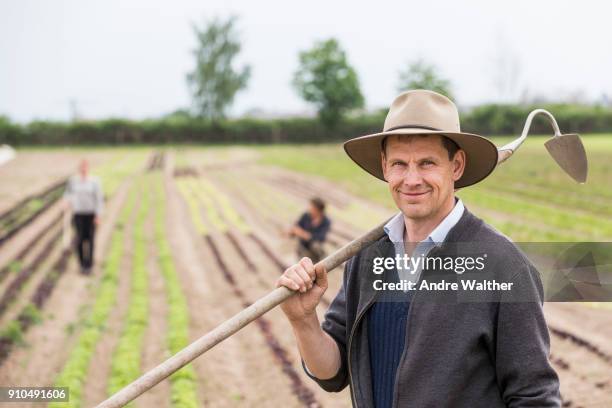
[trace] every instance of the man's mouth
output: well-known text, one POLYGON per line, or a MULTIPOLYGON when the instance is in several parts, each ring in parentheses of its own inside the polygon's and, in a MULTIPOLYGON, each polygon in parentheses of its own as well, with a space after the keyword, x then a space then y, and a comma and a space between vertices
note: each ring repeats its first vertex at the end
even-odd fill
POLYGON ((408 197, 417 197, 425 195, 425 194, 429 193, 429 191, 417 192, 408 192, 398 191, 401 192, 399 193, 408 197))

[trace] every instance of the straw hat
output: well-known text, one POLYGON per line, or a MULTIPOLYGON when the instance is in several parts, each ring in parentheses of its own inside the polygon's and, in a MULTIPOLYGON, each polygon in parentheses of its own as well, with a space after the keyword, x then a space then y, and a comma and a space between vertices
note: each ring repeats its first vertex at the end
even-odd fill
POLYGON ((393 102, 387 115, 382 132, 350 139, 344 143, 344 148, 349 157, 365 170, 376 177, 384 181, 381 159, 382 140, 386 137, 392 135, 443 135, 454 141, 466 154, 466 164, 464 172, 461 178, 455 182, 455 189, 474 184, 486 178, 496 166, 498 158, 498 150, 492 142, 482 136, 461 132, 460 127, 458 110, 453 102, 445 96, 429 90, 411 90, 400 94, 393 102))

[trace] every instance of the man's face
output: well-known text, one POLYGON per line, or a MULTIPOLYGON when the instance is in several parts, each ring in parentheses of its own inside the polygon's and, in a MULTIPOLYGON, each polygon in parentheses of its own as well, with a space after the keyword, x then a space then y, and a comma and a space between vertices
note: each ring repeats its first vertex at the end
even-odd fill
POLYGON ((442 136, 437 135, 421 136, 393 136, 387 137, 386 146, 386 152, 382 152, 382 163, 384 176, 387 181, 393 198, 397 206, 407 218, 418 220, 435 217, 442 211, 452 207, 454 192, 454 182, 462 176, 465 165, 465 153, 460 149, 453 159, 449 159, 448 152, 442 143, 442 136))
POLYGON ((317 218, 321 215, 321 211, 313 204, 311 203, 309 207, 309 212, 312 218, 317 218))
POLYGON ((79 170, 80 174, 84 177, 88 175, 89 169, 89 164, 87 160, 82 160, 79 164, 79 170))

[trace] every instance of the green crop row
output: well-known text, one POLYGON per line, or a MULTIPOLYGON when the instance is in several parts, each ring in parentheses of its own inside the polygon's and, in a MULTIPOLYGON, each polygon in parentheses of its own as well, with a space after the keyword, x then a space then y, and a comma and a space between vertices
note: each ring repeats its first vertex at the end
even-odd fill
POLYGON ((274 202, 272 207, 263 202, 263 198, 266 194, 250 180, 249 183, 250 187, 255 189, 257 193, 245 193, 241 187, 238 184, 234 176, 227 173, 219 172, 214 175, 225 186, 230 189, 235 195, 243 197, 243 198, 247 204, 261 214, 266 214, 269 212, 275 213, 277 217, 285 217, 285 210, 278 211, 278 203, 274 202))
POLYGON ((199 185, 196 179, 190 179, 185 182, 194 195, 204 207, 206 211, 206 216, 208 220, 214 228, 221 232, 227 231, 228 227, 214 201, 199 185))
POLYGON ((237 228, 240 232, 245 234, 250 232, 250 228, 242 217, 235 209, 231 203, 229 197, 221 191, 214 185, 210 181, 203 178, 198 178, 199 185, 202 189, 204 194, 206 194, 210 197, 214 198, 221 210, 226 221, 230 224, 237 228))
POLYGON ((113 394, 137 378, 141 372, 141 355, 142 345, 147 324, 149 309, 147 263, 147 237, 145 233, 146 220, 150 210, 151 198, 149 193, 150 185, 149 180, 145 178, 144 192, 141 196, 141 205, 135 219, 134 226, 133 261, 131 275, 130 301, 126 315, 122 332, 112 358, 110 374, 108 384, 108 393, 113 394))
MULTIPOLYGON (((157 177, 153 191, 153 200, 157 203, 155 215, 155 237, 158 253, 158 262, 165 281, 168 307, 167 338, 166 337, 167 347, 171 354, 175 354, 189 344, 189 312, 183 291, 180 284, 167 239, 165 224, 166 207, 164 193, 161 182, 157 177)), ((173 407, 185 408, 197 407, 196 375, 192 365, 186 365, 170 377, 171 389, 171 403, 173 407)))
MULTIPOLYGON (((290 214, 294 214, 301 209, 292 198, 274 191, 271 187, 254 177, 249 183, 251 189, 257 193, 246 192, 244 196, 255 208, 259 208, 262 213, 270 213, 278 217, 283 216, 290 218, 290 214)), ((235 190, 242 192, 242 187, 236 177, 228 175, 227 179, 230 184, 234 186, 235 190)))
POLYGON ((138 149, 132 150, 120 150, 121 154, 116 158, 94 168, 93 172, 98 175, 102 180, 105 193, 109 197, 113 195, 117 189, 126 178, 135 174, 140 170, 144 168, 146 161, 150 154, 150 150, 138 149))
POLYGON ((203 236, 207 234, 207 229, 204 223, 202 215, 200 211, 198 200, 197 198, 189 186, 187 180, 180 178, 182 179, 178 179, 176 184, 179 191, 183 197, 188 206, 191 217, 195 225, 196 230, 199 234, 203 236))
MULTIPOLYGON (((121 259, 124 253, 124 228, 134 207, 136 198, 136 193, 133 189, 129 194, 125 204, 120 214, 112 234, 110 245, 103 267, 103 272, 91 311, 85 321, 84 326, 64 366, 55 381, 55 385, 59 387, 70 387, 70 406, 75 407, 80 407, 82 403, 82 397, 83 385, 86 378, 89 365, 96 346, 106 326, 109 315, 116 301, 121 259)), ((51 403, 49 407, 63 407, 65 403, 51 403)))

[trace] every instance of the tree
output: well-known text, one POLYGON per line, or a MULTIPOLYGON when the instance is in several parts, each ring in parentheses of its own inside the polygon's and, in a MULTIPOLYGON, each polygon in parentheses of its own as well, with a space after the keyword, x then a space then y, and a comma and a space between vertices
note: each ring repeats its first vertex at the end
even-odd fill
POLYGON ((423 60, 419 59, 410 64, 407 69, 399 74, 398 92, 402 92, 411 89, 425 89, 437 92, 446 96, 451 99, 453 99, 450 82, 449 80, 439 77, 435 66, 427 63, 423 60))
POLYGON ((292 84, 303 99, 316 105, 319 118, 326 127, 333 128, 341 121, 345 113, 352 109, 363 107, 364 103, 364 98, 361 92, 357 75, 355 71, 349 64, 345 53, 335 38, 316 43, 310 50, 299 52, 299 67, 294 75, 292 84))
POLYGON ((234 69, 234 60, 241 50, 241 45, 234 27, 237 17, 231 17, 224 21, 214 19, 201 29, 194 25, 193 29, 197 38, 198 46, 193 52, 196 59, 196 66, 193 72, 187 74, 187 81, 192 95, 195 114, 215 121, 224 117, 226 109, 231 105, 237 92, 246 87, 251 71, 250 66, 247 65, 238 70, 234 69))

